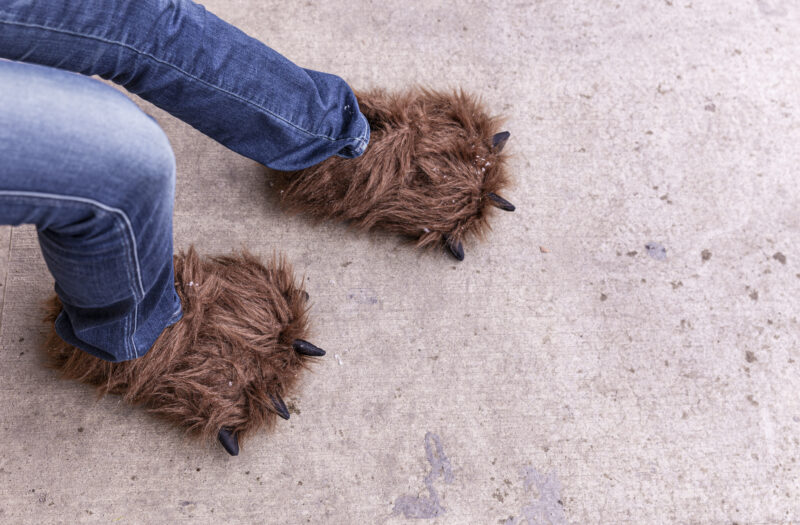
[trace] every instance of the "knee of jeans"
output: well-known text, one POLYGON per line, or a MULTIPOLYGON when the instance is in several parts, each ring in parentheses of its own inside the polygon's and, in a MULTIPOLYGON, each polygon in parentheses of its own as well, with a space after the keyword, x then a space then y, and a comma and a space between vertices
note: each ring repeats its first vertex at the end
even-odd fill
POLYGON ((173 151, 166 135, 154 119, 139 110, 137 115, 125 123, 126 128, 124 133, 105 148, 104 154, 109 156, 106 169, 115 169, 112 176, 120 192, 119 198, 123 199, 123 203, 133 199, 140 201, 144 199, 154 203, 166 199, 171 202, 174 195, 176 165, 173 151))

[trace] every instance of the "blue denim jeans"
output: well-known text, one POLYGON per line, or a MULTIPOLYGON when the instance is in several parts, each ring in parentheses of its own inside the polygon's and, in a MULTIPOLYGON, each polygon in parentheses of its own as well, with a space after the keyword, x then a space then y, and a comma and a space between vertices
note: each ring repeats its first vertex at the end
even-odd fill
POLYGON ((174 289, 172 231, 175 161, 167 138, 157 124, 124 95, 98 81, 72 72, 108 78, 183 120, 233 150, 277 170, 303 169, 333 155, 352 157, 362 154, 369 140, 369 127, 349 86, 338 77, 301 68, 189 0, 0 0, 0 57, 10 60, 0 60, 0 224, 36 224, 41 249, 64 307, 55 327, 62 339, 104 360, 123 361, 145 355, 164 328, 180 320, 182 306, 174 289))

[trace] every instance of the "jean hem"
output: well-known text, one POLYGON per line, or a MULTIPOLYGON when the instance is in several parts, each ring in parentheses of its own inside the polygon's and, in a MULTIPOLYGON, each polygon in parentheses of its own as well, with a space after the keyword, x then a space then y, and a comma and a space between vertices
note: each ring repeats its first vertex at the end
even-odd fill
POLYGON ((350 152, 346 153, 338 152, 337 156, 348 158, 355 158, 363 155, 370 142, 371 135, 369 122, 363 114, 359 114, 364 123, 365 129, 363 133, 360 136, 354 137, 348 140, 356 141, 357 145, 349 146, 350 152))

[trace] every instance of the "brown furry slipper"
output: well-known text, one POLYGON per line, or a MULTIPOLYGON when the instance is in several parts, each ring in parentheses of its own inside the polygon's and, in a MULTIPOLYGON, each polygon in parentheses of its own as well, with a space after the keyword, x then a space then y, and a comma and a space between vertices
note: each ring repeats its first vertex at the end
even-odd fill
POLYGON ((489 228, 488 219, 492 206, 511 212, 515 207, 497 194, 510 183, 502 150, 510 134, 499 130, 499 119, 490 117, 476 99, 461 92, 450 94, 419 89, 393 95, 379 90, 357 94, 360 108, 370 123, 371 133, 370 145, 362 156, 355 159, 333 157, 308 169, 284 174, 281 179, 282 200, 289 210, 305 212, 318 219, 340 218, 361 229, 382 228, 413 238, 420 247, 444 244, 457 259, 464 260, 462 239, 471 235, 482 237, 489 228))
MULTIPOLYGON (((202 260, 192 248, 174 257, 176 288, 182 303, 184 318, 164 330, 150 350, 141 358, 115 363, 102 360, 65 343, 53 330, 49 333, 46 346, 50 366, 60 371, 63 377, 96 386, 100 396, 110 393, 122 395, 125 401, 137 405, 186 429, 190 434, 206 439, 216 437, 231 455, 238 454, 239 442, 263 426, 273 424, 276 415, 289 419, 289 412, 282 398, 293 390, 299 372, 307 365, 310 356, 322 356, 325 352, 303 340, 307 329, 306 306, 307 294, 294 283, 290 267, 281 259, 266 266, 247 253, 202 260)), ((58 297, 49 300, 47 320, 51 327, 62 306, 58 297)))

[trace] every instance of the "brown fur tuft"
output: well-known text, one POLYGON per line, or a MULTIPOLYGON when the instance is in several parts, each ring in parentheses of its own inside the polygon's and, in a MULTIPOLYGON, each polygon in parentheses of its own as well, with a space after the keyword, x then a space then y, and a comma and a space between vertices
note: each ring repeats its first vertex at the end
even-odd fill
MULTIPOLYGON (((219 429, 225 427, 237 433, 240 442, 260 428, 274 423, 275 413, 269 394, 287 395, 293 390, 298 374, 311 358, 299 355, 292 349, 292 341, 303 338, 307 330, 306 301, 303 290, 294 283, 290 267, 281 258, 266 266, 247 252, 202 260, 192 247, 188 253, 174 256, 176 289, 183 305, 183 319, 164 330, 152 348, 142 357, 129 361, 114 363, 102 360, 65 343, 53 330, 49 333, 46 346, 50 366, 60 371, 61 376, 95 386, 100 396, 110 393, 122 395, 126 402, 137 405, 186 429, 188 433, 206 439, 216 438, 219 429)), ((55 296, 49 300, 46 321, 52 325, 61 309, 60 300, 55 296)))
POLYGON ((462 92, 452 94, 419 89, 395 94, 377 90, 357 94, 360 108, 370 123, 371 133, 370 145, 362 156, 355 159, 332 157, 317 165, 304 170, 283 174, 283 202, 289 210, 307 213, 318 219, 341 219, 360 229, 382 228, 413 238, 419 247, 443 244, 449 239, 455 243, 470 235, 482 237, 489 228, 488 218, 494 209, 487 198, 488 192, 499 193, 511 182, 505 166, 506 155, 492 150, 492 136, 501 131, 499 119, 490 117, 477 99, 462 92))

